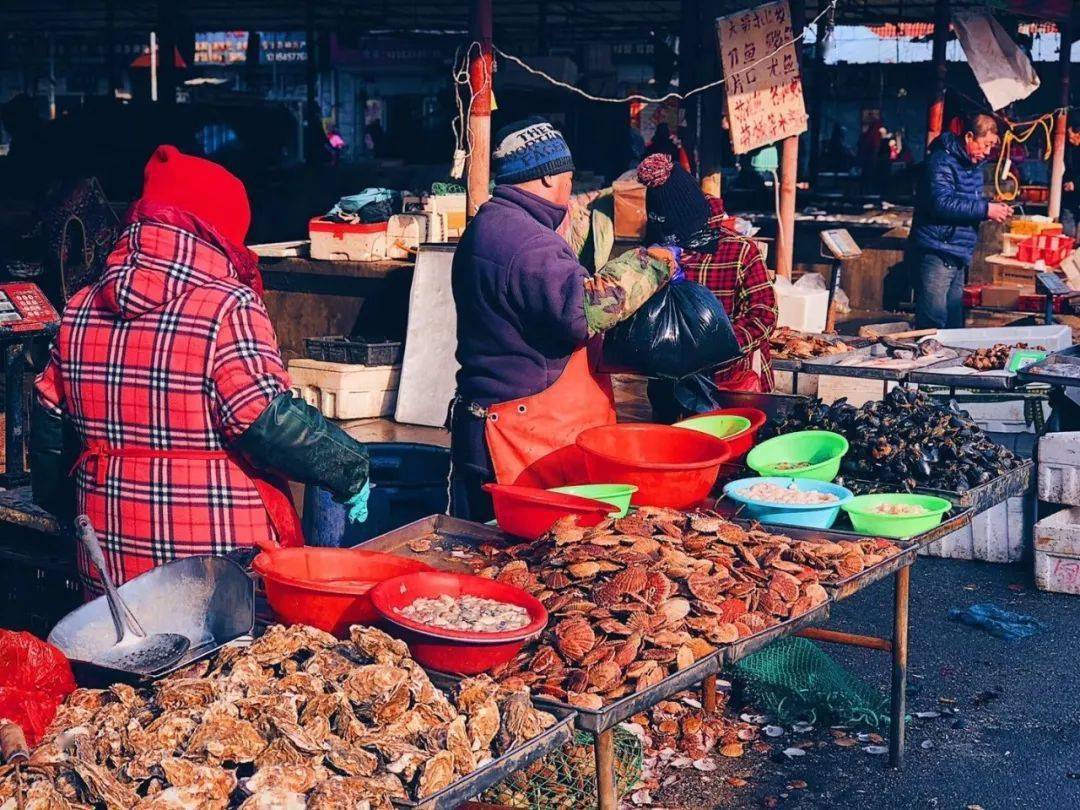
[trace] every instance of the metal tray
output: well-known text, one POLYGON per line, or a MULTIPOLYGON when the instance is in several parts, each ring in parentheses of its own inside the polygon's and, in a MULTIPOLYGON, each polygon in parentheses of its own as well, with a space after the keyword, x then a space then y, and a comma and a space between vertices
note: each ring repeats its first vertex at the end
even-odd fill
MULTIPOLYGON (((422 808, 426 810, 452 810, 505 780, 514 773, 527 767, 534 762, 571 741, 576 712, 546 705, 539 707, 557 717, 557 722, 541 734, 509 751, 429 797, 414 801, 397 799, 392 800, 396 806, 422 808)), ((428 673, 432 683, 445 691, 452 689, 457 679, 436 673, 428 673)))
MULTIPOLYGON (((745 525, 758 522, 765 526, 773 527, 777 533, 800 539, 805 536, 827 537, 839 540, 855 540, 876 537, 855 531, 843 513, 837 518, 840 528, 835 525, 829 529, 812 529, 753 520, 741 514, 741 506, 721 495, 711 508, 724 517, 745 525)), ((923 533, 902 539, 924 546, 969 523, 974 513, 973 509, 956 507, 938 526, 923 533)), ((914 492, 928 494, 932 491, 918 489, 914 492)))
POLYGON ((961 357, 942 361, 928 367, 914 370, 908 373, 907 381, 911 383, 945 387, 987 391, 1007 391, 1012 390, 1020 384, 1013 372, 988 371, 979 372, 973 370, 968 373, 950 372, 946 369, 961 367, 964 355, 971 354, 970 350, 957 348, 956 351, 961 352, 961 357))
MULTIPOLYGON (((1032 489, 1033 483, 1034 462, 1030 459, 1025 459, 1020 466, 992 479, 987 483, 961 493, 955 491, 938 489, 930 487, 919 487, 913 491, 917 493, 934 495, 948 499, 958 506, 969 510, 971 517, 992 507, 1011 497, 1024 495, 1032 489)), ((851 478, 852 483, 859 483, 873 486, 875 482, 851 478)))
POLYGON ((85 659, 94 646, 115 641, 115 632, 105 597, 99 597, 69 613, 50 632, 48 641, 67 655, 79 686, 106 686, 117 682, 136 683, 163 677, 215 652, 228 643, 252 633, 254 625, 253 583, 239 564, 223 557, 201 555, 179 559, 155 568, 121 585, 119 591, 147 632, 180 632, 192 640, 189 650, 176 664, 149 677, 123 670, 101 666, 85 659))
POLYGON ((855 365, 842 365, 843 361, 856 357, 870 359, 872 345, 854 349, 850 352, 803 361, 801 371, 805 373, 899 382, 904 382, 913 371, 926 369, 931 364, 900 369, 892 368, 863 367, 855 365))
MULTIPOLYGON (((774 356, 770 362, 773 369, 782 371, 795 372, 804 371, 803 364, 812 360, 821 358, 778 358, 774 356)), ((856 349, 868 347, 877 342, 876 339, 864 337, 835 335, 835 339, 842 341, 852 349, 856 349)), ((844 355, 829 355, 829 357, 839 357, 844 355)), ((823 334, 818 336, 825 337, 823 334)))
POLYGON ((830 600, 797 617, 788 619, 772 627, 722 647, 719 651, 725 665, 730 665, 752 653, 758 651, 779 638, 789 636, 810 625, 822 623, 828 618, 833 600, 830 594, 830 600))
MULTIPOLYGON (((577 727, 595 733, 599 733, 718 672, 730 648, 753 651, 760 648, 771 641, 828 617, 828 602, 811 611, 729 645, 722 646, 714 653, 704 657, 685 669, 673 673, 655 686, 643 692, 631 694, 597 710, 588 710, 539 695, 533 696, 537 704, 577 712, 577 727)), ((484 543, 495 545, 518 544, 519 540, 510 537, 492 527, 439 515, 422 519, 399 529, 359 544, 358 548, 397 554, 421 560, 436 567, 453 570, 456 566, 434 544, 431 550, 420 553, 413 552, 408 545, 410 541, 421 537, 448 540, 474 546, 484 543)), ((470 570, 466 564, 460 563, 461 570, 470 570)))
POLYGON ((1080 387, 1080 345, 1076 345, 1058 352, 1051 353, 1043 361, 1026 367, 1017 372, 1018 379, 1023 382, 1036 382, 1065 387, 1080 387), (1058 373, 1054 370, 1054 366, 1062 366, 1075 367, 1076 376, 1058 373))

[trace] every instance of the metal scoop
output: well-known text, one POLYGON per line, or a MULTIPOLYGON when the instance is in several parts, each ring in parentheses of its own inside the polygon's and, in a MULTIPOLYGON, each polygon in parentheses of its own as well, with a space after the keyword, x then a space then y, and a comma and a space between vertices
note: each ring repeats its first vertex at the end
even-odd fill
POLYGON ((116 629, 117 639, 115 646, 95 658, 93 663, 142 675, 151 675, 165 669, 180 659, 188 650, 191 641, 185 636, 174 633, 146 634, 138 624, 117 590, 107 570, 102 550, 96 533, 87 515, 80 515, 76 520, 76 526, 80 539, 94 564, 98 568, 105 586, 109 608, 116 629))

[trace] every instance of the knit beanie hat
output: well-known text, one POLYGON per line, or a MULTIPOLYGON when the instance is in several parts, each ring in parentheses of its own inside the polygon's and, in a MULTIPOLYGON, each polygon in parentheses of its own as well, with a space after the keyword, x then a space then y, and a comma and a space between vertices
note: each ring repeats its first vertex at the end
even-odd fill
POLYGON ((646 187, 647 235, 650 240, 656 242, 673 242, 681 247, 690 248, 695 240, 706 228, 711 212, 707 199, 690 173, 674 162, 669 154, 657 153, 645 158, 639 165, 637 171, 638 180, 646 187))
POLYGON ((153 153, 144 169, 144 183, 141 201, 174 207, 193 214, 237 246, 243 246, 250 224, 251 216, 249 200, 243 182, 218 164, 208 160, 184 154, 172 145, 161 145, 153 153))
POLYGON ((514 123, 500 129, 496 136, 491 168, 496 185, 515 184, 572 171, 574 167, 569 147, 562 135, 550 122, 536 116, 514 123))

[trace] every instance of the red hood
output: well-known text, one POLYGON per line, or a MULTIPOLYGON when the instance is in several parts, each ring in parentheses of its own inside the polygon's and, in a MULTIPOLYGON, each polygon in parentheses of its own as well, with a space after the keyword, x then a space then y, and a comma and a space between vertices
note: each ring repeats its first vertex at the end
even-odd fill
POLYGON ((196 218, 178 209, 158 207, 149 210, 138 202, 129 213, 128 220, 133 226, 123 232, 109 258, 96 292, 99 305, 125 320, 132 320, 198 288, 222 279, 234 279, 246 283, 260 294, 262 288, 255 257, 249 250, 233 246, 196 218))

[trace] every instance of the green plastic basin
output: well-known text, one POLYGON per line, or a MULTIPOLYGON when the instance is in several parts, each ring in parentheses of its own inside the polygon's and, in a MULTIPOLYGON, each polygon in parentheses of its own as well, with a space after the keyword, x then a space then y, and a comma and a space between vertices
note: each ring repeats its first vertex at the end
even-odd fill
POLYGON ((711 435, 721 439, 729 438, 745 432, 752 426, 750 420, 742 416, 728 415, 707 416, 695 417, 673 424, 676 427, 691 429, 711 435))
POLYGON ((561 487, 552 489, 551 491, 601 501, 616 507, 619 511, 616 517, 625 517, 629 509, 632 496, 638 488, 632 485, 616 484, 587 484, 561 487))
POLYGON ((907 538, 930 530, 941 524, 945 514, 952 508, 952 503, 944 498, 928 495, 898 493, 894 494, 877 494, 857 496, 840 507, 847 513, 855 531, 861 534, 893 538, 907 538), (882 504, 901 504, 921 506, 926 512, 918 515, 894 515, 877 513, 872 510, 882 504))
POLYGON ((827 431, 802 431, 774 437, 756 446, 747 455, 746 464, 762 477, 780 477, 807 478, 829 482, 838 474, 841 460, 848 449, 848 441, 843 435, 827 431), (805 467, 784 466, 807 462, 805 467))

